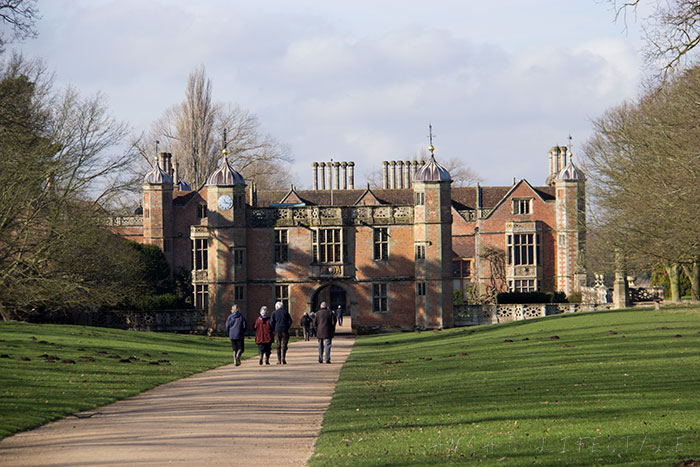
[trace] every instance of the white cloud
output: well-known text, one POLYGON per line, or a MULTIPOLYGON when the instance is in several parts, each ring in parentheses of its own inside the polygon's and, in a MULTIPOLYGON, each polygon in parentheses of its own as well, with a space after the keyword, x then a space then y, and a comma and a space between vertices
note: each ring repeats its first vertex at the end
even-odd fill
POLYGON ((492 184, 510 183, 513 176, 525 177, 538 184, 546 177, 546 152, 553 143, 563 144, 570 131, 581 144, 590 131, 589 119, 636 93, 640 77, 638 56, 629 37, 624 36, 608 11, 597 6, 551 0, 524 2, 509 0, 498 8, 486 3, 437 0, 428 6, 422 2, 354 2, 352 8, 333 2, 254 2, 236 3, 220 0, 207 2, 112 0, 56 0, 40 4, 44 19, 39 25, 40 39, 21 45, 28 52, 45 57, 61 81, 73 83, 86 94, 104 90, 118 115, 140 130, 183 97, 187 75, 193 67, 204 64, 212 80, 215 99, 239 104, 258 114, 265 130, 291 146, 301 178, 308 185, 311 161, 330 158, 357 161, 358 178, 385 159, 410 157, 426 144, 427 124, 434 123, 439 157, 461 156, 492 184))

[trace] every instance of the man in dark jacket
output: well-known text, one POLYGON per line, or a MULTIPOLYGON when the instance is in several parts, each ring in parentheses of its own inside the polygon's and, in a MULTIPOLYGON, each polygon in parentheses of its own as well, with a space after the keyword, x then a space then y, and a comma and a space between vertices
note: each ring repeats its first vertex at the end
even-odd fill
POLYGON ((321 307, 316 313, 314 320, 314 325, 316 329, 316 336, 318 340, 319 359, 319 363, 323 363, 324 359, 324 347, 325 349, 325 363, 331 364, 330 356, 332 339, 334 337, 336 321, 335 314, 328 308, 328 304, 325 302, 321 302, 321 307))
POLYGON ((305 312, 300 321, 300 325, 302 326, 304 335, 304 340, 309 342, 310 338, 310 332, 312 324, 312 320, 308 312, 305 312))
POLYGON ((291 317, 288 311, 284 308, 283 303, 278 301, 275 305, 275 311, 272 313, 270 321, 270 326, 274 334, 278 359, 277 364, 286 364, 286 356, 289 338, 289 329, 292 323, 291 317))
POLYGON ((232 344, 233 355, 235 360, 235 365, 240 366, 241 362, 240 358, 244 350, 244 342, 245 332, 247 328, 247 322, 244 316, 239 311, 238 305, 232 305, 231 313, 227 318, 225 326, 232 344))
POLYGON ((335 311, 338 326, 342 326, 343 320, 343 315, 344 311, 341 305, 338 305, 336 312, 335 311))

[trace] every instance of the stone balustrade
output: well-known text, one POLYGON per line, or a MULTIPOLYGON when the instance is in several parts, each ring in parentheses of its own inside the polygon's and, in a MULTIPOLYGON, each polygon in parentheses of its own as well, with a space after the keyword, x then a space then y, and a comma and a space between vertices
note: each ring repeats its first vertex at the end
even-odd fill
POLYGON ((582 311, 591 311, 605 309, 609 309, 612 304, 598 304, 548 303, 546 304, 509 304, 487 305, 470 305, 454 306, 454 322, 455 326, 465 326, 487 324, 493 324, 512 321, 517 321, 547 316, 564 313, 574 313, 582 311))

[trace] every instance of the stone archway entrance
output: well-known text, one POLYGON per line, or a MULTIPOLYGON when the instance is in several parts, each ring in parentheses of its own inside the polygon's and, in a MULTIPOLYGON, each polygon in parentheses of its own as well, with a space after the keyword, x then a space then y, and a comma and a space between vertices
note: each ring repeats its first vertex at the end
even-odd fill
POLYGON ((321 302, 326 302, 332 310, 336 310, 339 305, 343 308, 343 327, 354 329, 355 320, 354 315, 357 305, 353 291, 347 284, 335 283, 327 283, 319 286, 313 293, 310 298, 308 303, 312 310, 318 310, 320 306, 321 302))
POLYGON ((336 310, 338 306, 342 306, 344 310, 348 310, 349 301, 348 300, 347 293, 343 287, 333 284, 328 284, 318 289, 314 294, 312 300, 312 310, 319 310, 321 302, 326 301, 332 310, 336 310))

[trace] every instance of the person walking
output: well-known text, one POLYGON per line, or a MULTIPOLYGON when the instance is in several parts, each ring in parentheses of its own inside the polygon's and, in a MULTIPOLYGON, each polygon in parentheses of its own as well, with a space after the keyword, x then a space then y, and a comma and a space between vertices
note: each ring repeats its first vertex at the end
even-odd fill
POLYGON ((240 366, 241 362, 241 356, 244 351, 244 342, 245 332, 247 328, 247 323, 246 319, 239 311, 238 305, 233 305, 231 309, 231 313, 227 318, 225 326, 232 344, 233 354, 236 366, 240 366))
POLYGON ((310 321, 311 319, 310 328, 310 335, 314 337, 316 336, 315 320, 316 312, 312 310, 310 314, 310 321))
POLYGON ((256 344, 258 345, 259 359, 259 364, 263 365, 263 356, 265 356, 265 362, 268 366, 271 352, 271 346, 273 339, 272 331, 269 323, 270 319, 268 315, 268 309, 266 306, 262 306, 260 310, 260 316, 256 320, 254 326, 256 333, 256 344))
POLYGON ((286 359, 289 337, 289 329, 292 323, 292 319, 288 311, 284 307, 282 302, 279 301, 275 303, 275 311, 272 313, 270 321, 270 326, 274 334, 277 356, 277 364, 287 364, 286 359))
POLYGON ((338 305, 336 312, 336 317, 338 326, 342 326, 343 318, 343 313, 344 311, 341 305, 338 305))
POLYGON ((309 342, 310 338, 310 334, 311 326, 312 322, 308 312, 305 312, 300 321, 300 324, 303 330, 304 336, 304 340, 309 342))
POLYGON ((336 318, 333 312, 328 308, 328 304, 325 302, 321 302, 321 307, 316 313, 314 320, 314 325, 316 329, 316 336, 318 340, 319 363, 323 363, 324 359, 324 348, 325 350, 325 363, 331 364, 331 355, 330 357, 332 341, 335 332, 336 318))

